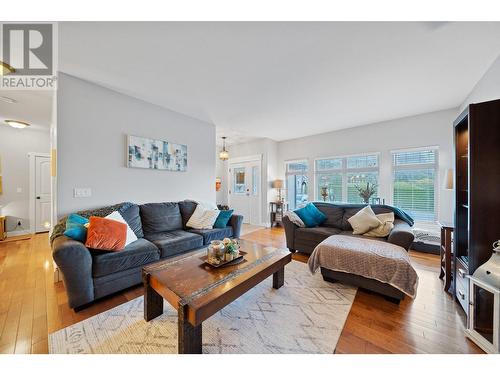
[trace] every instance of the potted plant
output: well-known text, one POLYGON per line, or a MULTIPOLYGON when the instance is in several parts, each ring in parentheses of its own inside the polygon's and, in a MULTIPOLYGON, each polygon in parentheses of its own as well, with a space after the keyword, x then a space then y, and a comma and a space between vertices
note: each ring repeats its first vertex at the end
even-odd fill
POLYGON ((230 261, 238 257, 239 253, 239 245, 237 241, 238 240, 234 240, 227 238, 223 239, 223 243, 225 247, 225 261, 230 261))
POLYGON ((369 182, 368 183, 367 181, 366 186, 363 186, 355 185, 360 197, 363 199, 364 203, 369 203, 370 198, 376 193, 376 191, 377 185, 369 182))

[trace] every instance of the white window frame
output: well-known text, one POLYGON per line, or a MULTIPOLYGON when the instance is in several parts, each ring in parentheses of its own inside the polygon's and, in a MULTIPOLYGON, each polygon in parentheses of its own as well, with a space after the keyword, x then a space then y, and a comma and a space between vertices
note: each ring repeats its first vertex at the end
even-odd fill
POLYGON ((342 198, 341 202, 347 202, 348 195, 347 182, 347 173, 357 172, 361 173, 366 172, 377 172, 377 181, 380 186, 380 152, 366 152, 364 153, 359 153, 353 154, 322 157, 315 158, 313 162, 314 172, 314 182, 313 180, 314 188, 314 199, 317 201, 321 201, 322 197, 319 196, 318 189, 318 174, 324 174, 329 172, 334 173, 340 173, 342 176, 342 198), (347 168, 347 159, 351 157, 373 156, 374 154, 377 158, 377 167, 357 168, 347 168), (317 161, 322 160, 328 160, 330 159, 342 159, 342 168, 340 169, 323 170, 319 171, 317 169, 317 161))
POLYGON ((439 186, 439 146, 434 145, 428 146, 391 150, 390 152, 391 156, 391 172, 390 195, 390 201, 393 206, 394 204, 394 191, 395 171, 400 170, 429 169, 433 167, 435 171, 434 192, 434 220, 430 221, 422 220, 414 220, 418 223, 437 223, 439 216, 439 199, 440 195, 439 186), (394 154, 407 152, 426 151, 430 150, 435 151, 435 163, 430 163, 414 164, 406 166, 394 166, 394 154))
MULTIPOLYGON (((290 198, 289 195, 288 178, 289 176, 300 175, 305 175, 309 178, 310 170, 309 159, 307 158, 297 158, 299 159, 285 160, 284 162, 285 182, 285 186, 286 202, 288 203, 290 198), (300 171, 294 172, 289 172, 288 169, 288 164, 292 164, 295 163, 303 163, 306 165, 306 169, 305 173, 300 171)), ((308 193, 308 201, 311 201, 310 197, 310 193, 308 193)), ((293 207, 289 207, 290 210, 293 207)))

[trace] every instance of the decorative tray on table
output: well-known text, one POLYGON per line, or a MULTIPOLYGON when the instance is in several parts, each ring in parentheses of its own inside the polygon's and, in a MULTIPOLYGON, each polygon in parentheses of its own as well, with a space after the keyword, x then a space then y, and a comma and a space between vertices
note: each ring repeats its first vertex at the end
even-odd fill
POLYGON ((222 267, 228 265, 233 265, 238 264, 244 261, 244 257, 247 253, 243 251, 240 250, 238 256, 233 258, 233 259, 226 261, 221 261, 218 263, 208 261, 208 257, 209 256, 205 255, 199 258, 202 260, 207 264, 213 267, 217 268, 222 267))

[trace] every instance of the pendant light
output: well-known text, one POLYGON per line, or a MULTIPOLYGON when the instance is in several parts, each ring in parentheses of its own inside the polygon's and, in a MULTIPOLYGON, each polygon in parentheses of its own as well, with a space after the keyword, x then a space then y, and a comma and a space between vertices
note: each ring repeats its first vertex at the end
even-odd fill
POLYGON ((225 145, 225 141, 227 137, 224 136, 220 138, 224 139, 223 140, 223 147, 222 151, 220 151, 219 155, 219 159, 223 161, 228 160, 229 158, 229 154, 227 150, 226 149, 225 145))

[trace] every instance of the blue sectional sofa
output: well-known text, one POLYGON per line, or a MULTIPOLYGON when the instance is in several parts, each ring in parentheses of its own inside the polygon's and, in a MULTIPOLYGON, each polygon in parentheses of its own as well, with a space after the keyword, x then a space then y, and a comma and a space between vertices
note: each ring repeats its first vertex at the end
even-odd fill
POLYGON ((114 211, 119 211, 139 239, 130 244, 121 251, 113 252, 89 249, 82 243, 64 236, 66 218, 62 218, 55 228, 51 236, 53 258, 61 273, 68 297, 68 303, 71 308, 79 309, 99 298, 103 297, 141 283, 141 271, 144 265, 204 247, 213 240, 219 240, 226 237, 239 238, 243 217, 239 215, 232 215, 227 227, 201 230, 188 228, 186 224, 196 207, 197 202, 187 200, 179 202, 150 203, 139 205, 128 202, 93 210, 81 211, 77 214, 85 217, 96 216, 106 216, 114 211))

